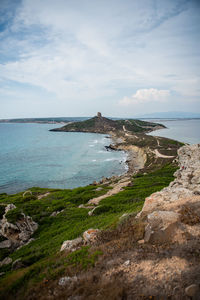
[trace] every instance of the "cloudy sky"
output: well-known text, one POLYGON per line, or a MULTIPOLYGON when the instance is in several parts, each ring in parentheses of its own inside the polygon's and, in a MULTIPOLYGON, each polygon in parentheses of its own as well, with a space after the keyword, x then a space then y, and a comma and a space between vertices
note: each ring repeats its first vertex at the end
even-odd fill
POLYGON ((24 0, 0 0, 0 118, 64 116, 93 116, 97 111, 101 111, 105 116, 127 117, 154 112, 165 111, 179 111, 200 112, 200 0, 194 0, 24 0))

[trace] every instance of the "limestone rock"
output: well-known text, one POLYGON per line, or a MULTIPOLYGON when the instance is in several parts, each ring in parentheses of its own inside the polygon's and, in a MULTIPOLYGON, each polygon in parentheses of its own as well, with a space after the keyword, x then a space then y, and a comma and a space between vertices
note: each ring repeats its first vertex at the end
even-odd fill
POLYGON ((31 216, 26 216, 23 212, 21 215, 19 220, 17 220, 15 224, 9 223, 6 217, 6 213, 11 210, 16 208, 17 207, 13 204, 8 204, 5 209, 5 213, 3 216, 2 220, 0 220, 0 234, 6 238, 7 240, 0 243, 0 248, 9 248, 11 247, 16 248, 21 245, 25 244, 27 242, 38 227, 38 224, 32 220, 31 216))
POLYGON ((153 194, 145 199, 145 202, 142 210, 138 217, 146 215, 155 210, 163 210, 164 207, 169 204, 177 201, 181 198, 187 198, 195 196, 200 194, 200 144, 198 145, 186 145, 182 147, 178 150, 178 157, 179 165, 180 169, 175 172, 174 175, 176 177, 174 181, 170 183, 170 185, 162 190, 153 194))
POLYGON ((83 238, 86 243, 91 243, 95 242, 95 239, 96 241, 98 235, 100 231, 99 229, 90 229, 86 230, 83 234, 83 238))
POLYGON ((55 211, 49 216, 52 217, 56 217, 56 216, 64 211, 64 209, 60 211, 55 211))
POLYGON ((0 249, 11 248, 12 246, 12 242, 11 241, 7 239, 8 240, 5 240, 1 242, 0 243, 0 249))
POLYGON ((77 238, 73 240, 68 240, 64 241, 61 247, 60 251, 74 251, 80 247, 83 243, 83 239, 80 237, 77 238))
POLYGON ((181 216, 177 213, 172 211, 156 211, 148 215, 147 220, 148 223, 145 229, 145 236, 144 238, 145 242, 159 243, 163 243, 171 241, 175 231, 177 227, 177 224, 181 216))
POLYGON ((124 266, 126 266, 130 265, 130 260, 128 260, 124 262, 124 266))
POLYGON ((67 276, 60 278, 58 284, 58 285, 63 286, 65 286, 77 281, 77 277, 76 276, 72 277, 67 276))
POLYGON ((95 207, 87 213, 89 214, 87 215, 92 216, 93 215, 95 210, 99 207, 101 206, 97 206, 95 207))
POLYGON ((11 203, 12 204, 8 204, 5 209, 5 214, 9 211, 16 208, 16 206, 15 205, 11 203))
POLYGON ((3 265, 7 265, 11 263, 12 263, 12 259, 9 257, 7 257, 3 259, 4 260, 0 262, 0 267, 5 266, 3 265))
POLYGON ((185 290, 186 295, 190 297, 194 297, 199 295, 200 291, 199 286, 195 284, 191 284, 193 285, 188 286, 185 290))

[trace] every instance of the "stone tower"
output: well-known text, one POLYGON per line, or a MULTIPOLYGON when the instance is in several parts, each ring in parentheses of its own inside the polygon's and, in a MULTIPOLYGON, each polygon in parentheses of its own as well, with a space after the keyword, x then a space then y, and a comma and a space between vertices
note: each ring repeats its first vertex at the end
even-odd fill
POLYGON ((97 115, 98 118, 101 118, 102 117, 101 112, 98 112, 97 115))

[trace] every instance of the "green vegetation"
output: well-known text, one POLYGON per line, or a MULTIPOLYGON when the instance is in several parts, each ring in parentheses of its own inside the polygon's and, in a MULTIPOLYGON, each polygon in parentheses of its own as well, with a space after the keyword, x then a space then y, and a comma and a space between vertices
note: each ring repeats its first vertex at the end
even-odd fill
POLYGON ((93 118, 80 122, 76 122, 68 124, 60 128, 51 129, 53 130, 51 131, 65 131, 88 132, 109 133, 110 131, 117 132, 126 130, 135 133, 144 133, 149 131, 153 128, 159 125, 163 127, 164 129, 164 126, 160 124, 147 122, 143 121, 130 119, 128 120, 115 120, 115 121, 104 117, 98 118, 100 117, 93 117, 93 118))
POLYGON ((15 224, 18 219, 19 221, 22 217, 22 209, 16 208, 7 212, 6 217, 8 221, 9 222, 15 224))
POLYGON ((0 280, 0 296, 10 295, 18 292, 18 297, 28 289, 46 279, 59 278, 67 271, 67 266, 85 269, 94 265, 97 258, 100 252, 92 252, 90 248, 86 247, 76 251, 67 256, 59 251, 63 241, 73 239, 79 236, 86 230, 90 228, 108 229, 113 227, 119 222, 119 218, 123 213, 137 212, 141 209, 145 198, 152 193, 157 191, 168 185, 173 179, 173 173, 177 170, 175 166, 168 164, 158 170, 152 172, 145 175, 139 174, 133 177, 133 184, 117 194, 102 200, 99 208, 96 209, 94 215, 88 217, 88 209, 78 208, 78 205, 87 203, 90 199, 105 194, 110 187, 102 186, 102 191, 97 191, 98 186, 92 185, 75 189, 63 190, 33 188, 31 189, 33 196, 29 200, 23 198, 23 193, 19 193, 15 195, 0 195, 0 203, 6 204, 11 203, 15 204, 17 208, 11 211, 8 215, 13 221, 16 220, 17 214, 22 212, 32 217, 34 221, 38 222, 39 227, 33 236, 35 240, 10 255, 13 261, 20 258, 25 267, 15 271, 11 271, 11 265, 0 268, 0 272, 7 272, 0 280), (55 217, 51 217, 52 212, 63 210, 55 217), (47 196, 39 200, 37 196, 49 192, 47 196))
POLYGON ((5 212, 5 205, 0 205, 0 218, 1 220, 5 212))

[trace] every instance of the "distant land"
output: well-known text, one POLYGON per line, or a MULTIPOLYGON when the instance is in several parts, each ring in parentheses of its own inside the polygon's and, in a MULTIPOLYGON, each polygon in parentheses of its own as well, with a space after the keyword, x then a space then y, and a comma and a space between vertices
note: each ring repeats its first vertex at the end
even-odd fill
MULTIPOLYGON (((73 122, 77 122, 84 121, 90 119, 90 117, 47 117, 43 118, 20 118, 0 119, 0 123, 31 123, 50 124, 65 124, 73 122)), ((157 112, 146 114, 134 115, 131 117, 124 118, 116 117, 109 117, 110 119, 115 120, 131 119, 135 118, 140 119, 187 119, 200 118, 200 113, 183 112, 177 111, 171 111, 167 112, 157 112)))
POLYGON ((0 123, 32 123, 49 124, 66 123, 72 122, 76 122, 86 120, 90 118, 88 117, 50 117, 46 118, 26 118, 8 119, 2 119, 1 118, 0 123))
POLYGON ((138 118, 200 118, 200 113, 183 112, 177 111, 169 111, 167 112, 157 112, 146 114, 140 115, 142 114, 135 116, 138 118))

